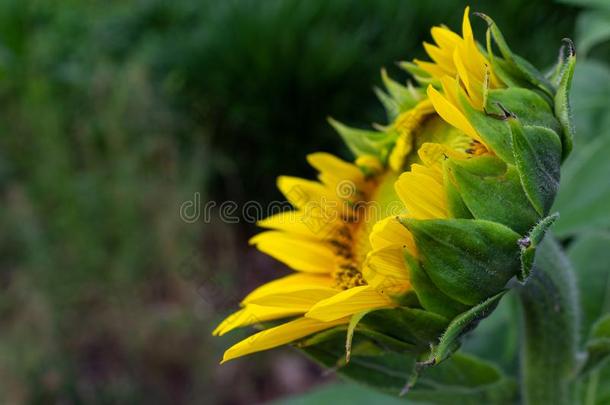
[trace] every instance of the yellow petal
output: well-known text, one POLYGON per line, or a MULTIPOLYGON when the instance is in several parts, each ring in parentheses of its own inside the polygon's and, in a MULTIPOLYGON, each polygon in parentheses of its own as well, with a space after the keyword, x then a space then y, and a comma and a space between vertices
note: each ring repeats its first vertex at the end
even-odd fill
POLYGON ((370 252, 368 253, 366 262, 363 269, 363 275, 370 287, 378 291, 391 295, 404 293, 405 291, 409 290, 411 286, 408 271, 404 257, 404 250, 402 246, 392 246, 370 252))
POLYGON ((251 304, 261 305, 267 307, 282 307, 294 309, 299 309, 305 312, 307 311, 318 302, 328 298, 336 294, 339 290, 328 287, 306 286, 292 286, 290 287, 284 287, 283 291, 276 291, 275 293, 266 295, 251 299, 251 304))
POLYGON ((462 131, 474 139, 480 140, 480 138, 474 128, 459 109, 448 101, 444 96, 430 85, 428 86, 427 93, 437 112, 445 121, 462 131))
POLYGON ((307 159, 311 166, 320 172, 319 178, 321 182, 331 187, 335 187, 340 183, 344 181, 351 181, 357 186, 364 181, 364 176, 361 170, 355 165, 342 160, 328 153, 319 152, 319 153, 308 154, 307 159))
POLYGON ((423 61, 416 59, 414 59, 414 63, 419 67, 434 77, 438 78, 444 75, 445 74, 444 70, 440 68, 437 64, 430 62, 423 61))
POLYGON ((237 328, 254 324, 267 321, 279 319, 302 314, 305 312, 302 308, 278 307, 266 307, 255 305, 247 305, 247 306, 225 318, 212 333, 214 335, 221 336, 237 328))
POLYGON ((438 164, 447 158, 458 159, 467 159, 468 155, 453 148, 442 144, 428 142, 423 144, 418 151, 418 155, 422 161, 426 166, 433 166, 438 164))
MULTIPOLYGON (((323 239, 328 236, 328 232, 320 232, 319 221, 314 221, 315 218, 311 214, 307 216, 301 211, 289 211, 276 214, 257 222, 257 225, 263 228, 278 230, 296 234, 305 237, 318 240, 323 239)), ((329 216, 327 226, 330 230, 336 222, 331 219, 333 218, 329 216)))
POLYGON ((370 243, 373 250, 379 250, 388 247, 397 247, 406 246, 413 255, 415 255, 415 243, 412 234, 400 223, 396 217, 390 216, 376 223, 373 228, 370 235, 370 243))
POLYGON ((449 75, 455 75, 455 70, 453 66, 452 54, 438 47, 425 42, 424 43, 424 47, 426 51, 430 57, 445 73, 449 75))
POLYGON ((295 287, 307 288, 322 287, 329 288, 334 285, 334 280, 329 275, 321 275, 310 273, 296 273, 272 281, 259 287, 254 290, 243 299, 242 304, 250 303, 262 297, 275 294, 295 287))
POLYGON ((365 310, 374 309, 387 308, 395 306, 391 299, 367 285, 348 289, 337 294, 332 297, 319 302, 305 314, 305 317, 315 319, 321 321, 328 322, 343 318, 365 310))
POLYGON ((306 272, 321 273, 328 273, 334 270, 336 261, 335 256, 331 248, 322 242, 317 242, 286 233, 274 231, 268 231, 257 235, 250 240, 250 243, 256 245, 259 250, 284 263, 293 269, 306 272))
POLYGON ((277 185, 279 189, 289 202, 296 208, 302 209, 304 211, 313 204, 318 205, 323 205, 335 196, 324 185, 318 182, 289 176, 280 176, 277 181, 277 185))
POLYGON ((463 17, 462 30, 462 35, 465 40, 474 40, 473 34, 469 18, 469 7, 468 5, 465 9, 463 17))
POLYGON ((412 165, 412 171, 403 173, 395 183, 395 188, 396 192, 407 208, 410 216, 419 219, 444 218, 448 217, 446 198, 443 186, 435 177, 425 172, 425 168, 421 166, 412 165), (417 168, 413 171, 414 166, 417 168))
POLYGON ((451 53, 456 45, 462 41, 459 35, 446 28, 440 27, 433 27, 431 30, 431 34, 434 40, 439 46, 442 50, 447 50, 451 53))
POLYGON ((227 350, 224 354, 221 364, 232 359, 253 353, 269 349, 289 343, 312 334, 338 325, 348 323, 350 319, 340 319, 330 322, 321 322, 313 319, 305 318, 300 318, 295 320, 257 333, 238 343, 227 350))
POLYGON ((461 56, 457 48, 456 49, 453 54, 453 60, 455 64, 458 74, 460 78, 466 87, 466 89, 470 91, 470 80, 469 75, 463 62, 461 58, 461 56))

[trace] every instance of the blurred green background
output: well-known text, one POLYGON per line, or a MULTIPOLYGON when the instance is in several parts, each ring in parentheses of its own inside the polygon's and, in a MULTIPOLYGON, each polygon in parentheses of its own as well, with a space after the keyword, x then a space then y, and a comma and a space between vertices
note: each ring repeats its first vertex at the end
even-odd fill
MULTIPOLYGON (((226 224, 213 215, 210 221, 183 221, 179 214, 182 203, 190 201, 257 201, 263 204, 280 198, 274 179, 279 174, 312 176, 303 159, 306 153, 323 150, 350 157, 325 120, 329 115, 357 127, 383 121, 383 112, 371 89, 380 83, 379 70, 384 65, 396 80, 408 80, 393 62, 423 56, 422 41, 429 40, 429 27, 442 22, 459 30, 465 2, 457 0, 416 1, 394 0, 87 1, 1 0, 0 5, 0 367, 0 403, 117 403, 236 404, 259 403, 302 392, 333 378, 287 347, 218 366, 223 350, 248 332, 237 332, 222 338, 211 338, 211 330, 254 286, 288 271, 247 246, 247 239, 256 231, 250 223, 226 224)), ((553 65, 562 37, 575 37, 589 60, 577 69, 575 97, 579 135, 576 152, 585 151, 581 161, 570 161, 567 189, 558 202, 565 218, 557 230, 568 243, 574 229, 609 228, 609 188, 583 189, 581 173, 608 173, 610 84, 608 30, 607 0, 573 1, 569 4, 546 1, 515 0, 511 1, 470 1, 472 8, 495 18, 514 50, 541 67, 553 65)), ((474 18, 475 31, 483 38, 484 23, 474 18)))

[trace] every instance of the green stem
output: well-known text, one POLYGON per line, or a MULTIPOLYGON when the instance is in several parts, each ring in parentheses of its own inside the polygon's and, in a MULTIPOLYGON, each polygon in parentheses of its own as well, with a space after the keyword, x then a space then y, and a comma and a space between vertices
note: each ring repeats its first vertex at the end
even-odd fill
POLYGON ((519 291, 522 311, 521 390, 523 403, 534 405, 559 405, 569 403, 569 384, 577 366, 578 328, 579 314, 576 284, 571 267, 560 246, 552 235, 547 235, 538 248, 533 271, 526 283, 519 291))
POLYGON ((584 405, 595 405, 596 401, 596 397, 597 389, 599 381, 599 370, 592 371, 588 380, 584 405))

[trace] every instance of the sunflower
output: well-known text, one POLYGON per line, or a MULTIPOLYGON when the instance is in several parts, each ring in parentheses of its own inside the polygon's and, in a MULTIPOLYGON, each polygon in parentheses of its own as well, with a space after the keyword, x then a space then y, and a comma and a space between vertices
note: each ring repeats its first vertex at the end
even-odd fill
POLYGON ((265 329, 236 344, 225 352, 223 362, 245 355, 298 341, 307 336, 349 323, 346 346, 350 347, 350 333, 369 312, 408 306, 431 312, 443 322, 474 305, 498 293, 516 272, 517 240, 547 213, 556 190, 547 183, 536 183, 537 170, 545 175, 557 176, 561 146, 556 131, 561 129, 548 104, 530 89, 509 89, 495 74, 489 59, 480 50, 474 39, 467 7, 464 13, 461 36, 444 27, 434 27, 431 32, 435 44, 423 43, 432 62, 417 60, 402 65, 419 81, 419 86, 403 86, 390 80, 382 70, 382 77, 389 94, 377 91, 391 122, 386 126, 377 125, 378 132, 350 129, 335 121, 330 120, 356 157, 355 162, 348 162, 327 153, 313 153, 306 160, 319 172, 317 181, 283 176, 278 179, 277 186, 295 210, 278 213, 257 223, 265 230, 249 241, 262 252, 287 265, 294 273, 257 288, 242 300, 241 309, 226 318, 212 333, 222 335, 240 327, 262 323, 265 329), (523 99, 539 108, 534 116, 522 115, 522 121, 509 123, 485 111, 489 95, 503 98, 517 108, 523 99), (423 263, 423 273, 456 274, 463 286, 442 289, 431 280, 426 293, 437 294, 440 305, 427 306, 421 296, 416 275, 423 263), (518 138, 526 131, 548 147, 538 150, 534 147, 519 149, 520 145, 530 146, 529 141, 518 138), (413 234, 426 221, 434 232, 458 232, 448 236, 413 234), (473 232, 464 245, 452 246, 452 242, 465 240, 464 232, 473 232), (538 169, 526 159, 550 165, 538 169), (546 208, 536 210, 534 206, 541 197, 546 208), (473 257, 453 260, 460 251, 473 257), (478 286, 481 279, 489 279, 489 286, 478 286), (486 245, 488 241, 502 243, 498 247, 486 245), (449 257, 431 261, 429 255, 449 257), (540 123, 550 123, 550 129, 540 127, 540 123))

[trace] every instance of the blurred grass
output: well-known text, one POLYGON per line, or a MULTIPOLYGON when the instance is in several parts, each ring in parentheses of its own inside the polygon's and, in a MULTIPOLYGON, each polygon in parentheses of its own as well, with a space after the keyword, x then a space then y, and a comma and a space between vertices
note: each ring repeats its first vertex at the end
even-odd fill
MULTIPOLYGON (((283 271, 282 267, 247 248, 248 225, 182 222, 178 214, 181 203, 202 192, 202 200, 269 201, 279 198, 274 185, 277 174, 309 175, 303 155, 320 149, 348 155, 325 121, 328 115, 358 126, 382 120, 382 112, 371 91, 382 65, 403 81, 393 62, 422 55, 421 45, 431 25, 444 22, 458 29, 464 2, 443 0, 433 2, 320 0, 214 1, 53 2, 5 0, 0 3, 0 196, 3 208, 0 212, 0 400, 4 403, 251 403, 302 390, 320 380, 319 370, 287 350, 259 356, 257 361, 216 367, 223 348, 240 337, 210 338, 212 325, 232 309, 246 290, 283 271)), ((544 2, 517 1, 505 2, 471 1, 472 8, 493 15, 517 51, 542 67, 552 63, 561 38, 573 30, 574 8, 544 2)), ((480 34, 484 24, 473 19, 480 34)))

